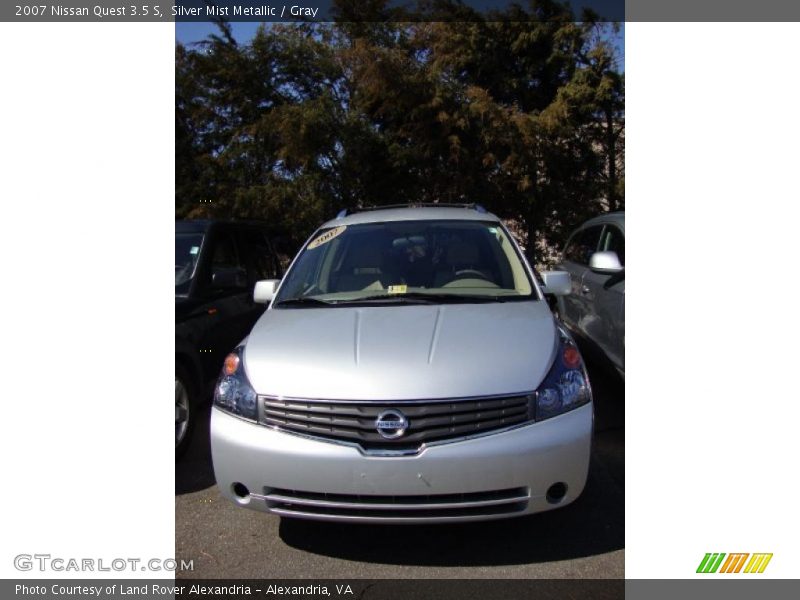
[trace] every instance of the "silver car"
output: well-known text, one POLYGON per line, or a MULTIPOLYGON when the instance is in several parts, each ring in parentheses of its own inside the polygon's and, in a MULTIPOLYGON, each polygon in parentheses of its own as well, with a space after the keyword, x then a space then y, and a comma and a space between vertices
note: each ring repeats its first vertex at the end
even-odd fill
POLYGON ((335 521, 403 523, 469 521, 511 517, 553 509, 573 502, 584 489, 589 465, 593 417, 591 389, 580 354, 568 333, 555 322, 543 295, 569 293, 569 276, 562 272, 542 272, 543 288, 500 219, 477 206, 442 206, 380 209, 344 214, 322 226, 303 247, 282 281, 267 280, 256 284, 255 300, 271 303, 246 340, 227 358, 215 391, 211 423, 212 456, 216 480, 223 495, 240 506, 289 517, 335 521))
POLYGON ((571 330, 593 342, 606 356, 623 377, 625 369, 625 328, 624 309, 625 291, 624 258, 625 239, 624 212, 614 212, 597 217, 586 222, 571 235, 565 247, 562 264, 558 267, 570 273, 572 293, 559 298, 558 305, 561 319, 571 330))

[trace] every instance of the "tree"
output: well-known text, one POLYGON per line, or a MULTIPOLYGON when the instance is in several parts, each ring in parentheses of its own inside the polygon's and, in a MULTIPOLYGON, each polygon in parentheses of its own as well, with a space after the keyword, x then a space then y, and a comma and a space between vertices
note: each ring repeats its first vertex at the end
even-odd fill
POLYGON ((257 217, 270 220, 299 244, 320 222, 344 207, 400 202, 475 201, 517 224, 530 254, 542 238, 557 246, 572 226, 599 211, 624 207, 624 77, 616 70, 611 49, 602 34, 604 26, 588 21, 577 24, 569 8, 551 0, 532 0, 526 9, 513 7, 485 18, 447 0, 420 3, 418 10, 441 17, 430 23, 409 12, 409 22, 385 21, 388 9, 384 0, 361 4, 340 0, 339 11, 352 21, 354 12, 368 10, 380 20, 321 24, 275 25, 261 28, 251 42, 238 45, 223 22, 219 33, 195 48, 176 47, 176 215, 181 216, 257 217))

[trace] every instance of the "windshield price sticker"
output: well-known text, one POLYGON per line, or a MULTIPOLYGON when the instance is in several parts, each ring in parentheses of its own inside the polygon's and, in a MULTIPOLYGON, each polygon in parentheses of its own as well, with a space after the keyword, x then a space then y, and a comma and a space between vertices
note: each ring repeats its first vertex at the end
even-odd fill
POLYGON ((388 288, 388 294, 403 294, 407 292, 407 285, 403 284, 399 285, 390 285, 388 288))
POLYGON ((315 239, 308 245, 307 249, 310 250, 314 249, 332 240, 338 236, 346 230, 347 226, 343 225, 327 231, 319 236, 315 239))

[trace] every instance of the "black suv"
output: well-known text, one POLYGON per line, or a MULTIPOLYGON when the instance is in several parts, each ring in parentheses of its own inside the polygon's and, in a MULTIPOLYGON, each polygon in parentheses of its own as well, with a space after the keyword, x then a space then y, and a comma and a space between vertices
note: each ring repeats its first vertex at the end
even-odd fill
POLYGON ((225 356, 247 335, 265 308, 263 304, 255 304, 252 297, 255 281, 279 278, 280 262, 273 246, 271 232, 266 226, 254 223, 211 221, 176 221, 176 268, 175 282, 176 304, 176 362, 175 366, 176 438, 176 458, 188 447, 200 403, 208 398, 225 356))

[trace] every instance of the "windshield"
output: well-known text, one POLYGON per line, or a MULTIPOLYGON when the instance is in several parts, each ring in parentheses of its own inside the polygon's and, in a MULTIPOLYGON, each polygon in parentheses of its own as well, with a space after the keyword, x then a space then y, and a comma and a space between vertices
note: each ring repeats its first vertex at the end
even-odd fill
POLYGON ((194 274, 199 255, 200 249, 203 239, 203 233, 176 233, 175 277, 176 294, 183 294, 188 293, 189 285, 194 274))
POLYGON ((408 302, 413 300, 437 302, 478 301, 504 301, 536 298, 527 272, 506 231, 499 223, 457 220, 426 220, 374 223, 341 226, 319 230, 297 259, 282 286, 274 305, 294 305, 350 304, 367 301, 408 302))

